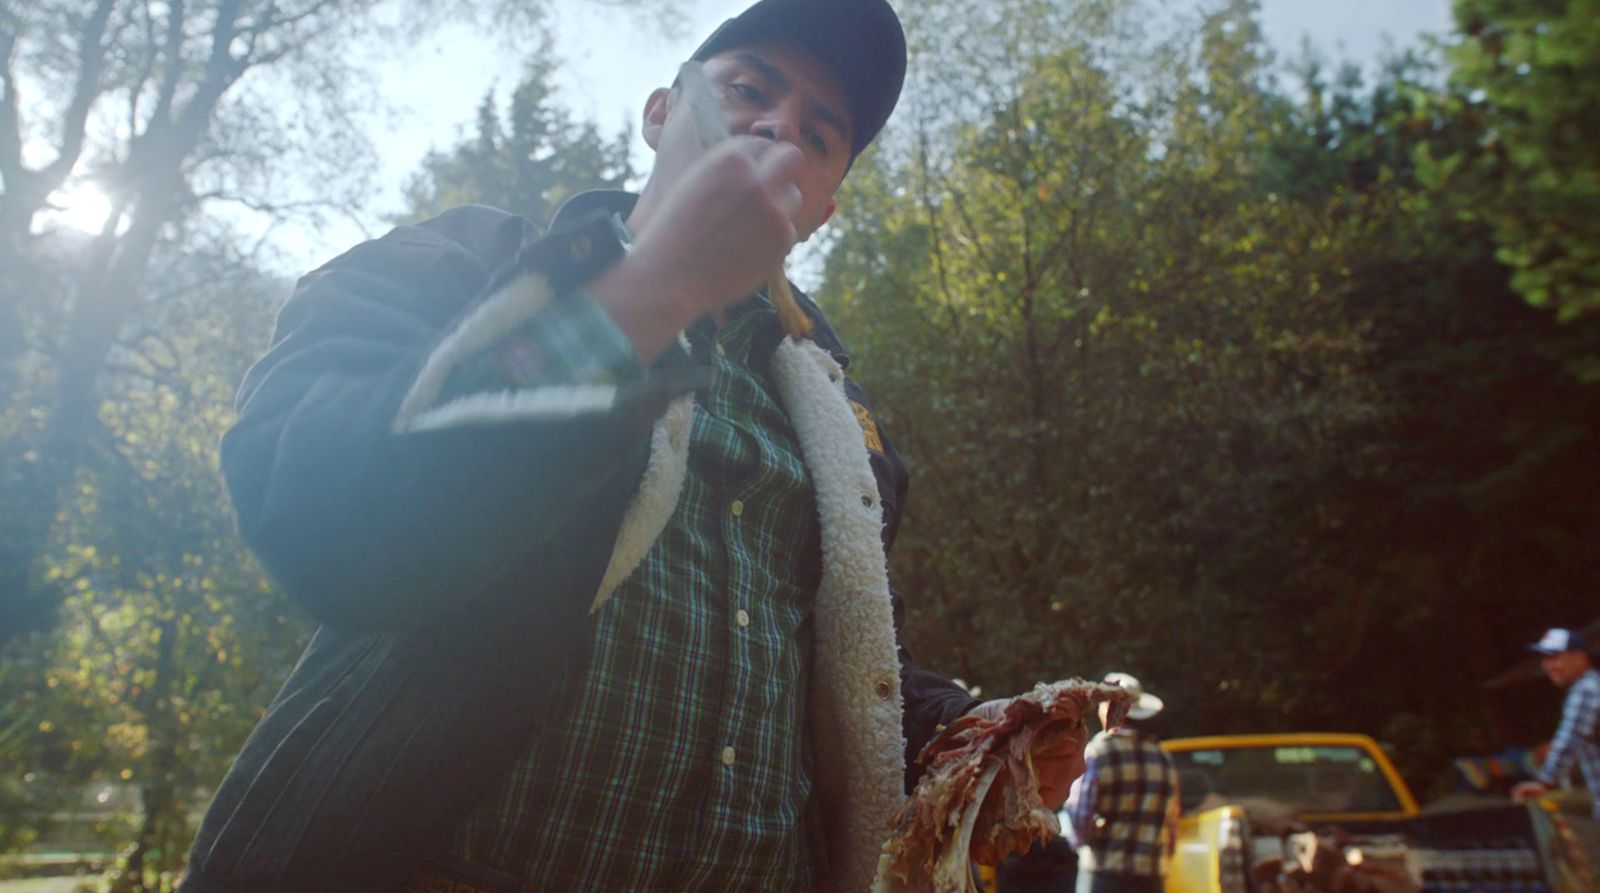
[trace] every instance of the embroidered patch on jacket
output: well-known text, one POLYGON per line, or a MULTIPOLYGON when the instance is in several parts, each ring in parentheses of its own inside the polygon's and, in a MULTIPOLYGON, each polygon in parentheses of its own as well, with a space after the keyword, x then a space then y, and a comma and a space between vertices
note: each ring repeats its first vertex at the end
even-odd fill
POLYGON ((877 425, 866 406, 859 402, 851 400, 850 404, 863 431, 864 441, 868 450, 883 455, 884 449, 877 425))

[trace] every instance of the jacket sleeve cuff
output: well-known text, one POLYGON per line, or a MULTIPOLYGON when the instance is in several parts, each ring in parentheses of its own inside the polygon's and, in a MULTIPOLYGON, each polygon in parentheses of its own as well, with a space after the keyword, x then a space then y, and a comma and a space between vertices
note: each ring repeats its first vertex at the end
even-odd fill
POLYGON ((533 391, 554 387, 611 386, 633 383, 645 375, 631 344, 605 312, 580 290, 552 302, 531 319, 498 338, 494 343, 466 358, 451 369, 436 403, 441 405, 479 393, 510 390, 533 391))
POLYGON ((521 254, 508 271, 496 276, 486 295, 430 355, 402 403, 392 426, 396 432, 415 432, 468 425, 558 419, 612 412, 624 401, 645 394, 668 398, 683 390, 682 383, 672 384, 672 376, 647 376, 630 343, 604 310, 572 282, 574 271, 560 267, 549 274, 544 270, 559 253, 545 243, 569 239, 592 255, 598 237, 580 226, 576 233, 552 234, 521 254), (565 285, 567 293, 558 295, 557 287, 565 285))

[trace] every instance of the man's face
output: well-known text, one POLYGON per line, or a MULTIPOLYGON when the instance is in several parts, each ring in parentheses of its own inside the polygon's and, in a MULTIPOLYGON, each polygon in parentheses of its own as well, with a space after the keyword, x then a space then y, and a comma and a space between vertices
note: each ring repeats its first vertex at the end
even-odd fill
POLYGON ((1591 661, 1584 651, 1572 650, 1544 656, 1541 661, 1541 667, 1551 682, 1562 689, 1569 686, 1591 667, 1591 661))
MULTIPOLYGON (((810 236, 834 213, 834 195, 851 162, 852 135, 847 94, 838 77, 805 51, 781 45, 758 45, 734 48, 717 54, 704 62, 703 71, 732 134, 747 134, 791 143, 801 150, 805 162, 798 182, 803 202, 796 228, 802 240, 810 236)), ((645 114, 644 138, 657 153, 655 173, 681 171, 693 158, 676 157, 699 148, 684 146, 682 140, 663 139, 667 121, 680 110, 681 95, 658 89, 651 97, 645 114)))

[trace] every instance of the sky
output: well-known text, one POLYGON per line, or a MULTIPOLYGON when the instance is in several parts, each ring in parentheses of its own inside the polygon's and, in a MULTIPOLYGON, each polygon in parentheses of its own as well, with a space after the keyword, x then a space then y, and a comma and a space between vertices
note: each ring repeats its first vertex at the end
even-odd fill
MULTIPOLYGON (((607 135, 633 124, 636 168, 648 168, 648 150, 637 136, 637 117, 650 90, 659 85, 717 24, 741 10, 751 0, 667 0, 681 19, 677 35, 662 35, 657 19, 589 0, 557 0, 555 26, 560 59, 559 96, 578 117, 595 120, 607 135)), ((429 150, 449 148, 465 133, 486 90, 508 91, 518 81, 523 58, 489 38, 451 27, 376 69, 382 91, 394 106, 394 113, 374 122, 374 141, 379 148, 381 195, 375 196, 367 216, 366 234, 377 235, 384 229, 383 216, 400 208, 401 187, 429 150)), ((1326 56, 1371 62, 1389 41, 1401 46, 1415 43, 1419 34, 1445 32, 1450 24, 1450 0, 1261 0, 1263 26, 1269 42, 1281 53, 1296 53, 1306 35, 1326 56)), ((284 263, 298 273, 329 258, 333 246, 345 246, 364 237, 363 229, 352 224, 317 236, 296 230, 283 231, 278 244, 284 263)), ((1177 10, 1189 8, 1189 0, 1156 0, 1177 10)))

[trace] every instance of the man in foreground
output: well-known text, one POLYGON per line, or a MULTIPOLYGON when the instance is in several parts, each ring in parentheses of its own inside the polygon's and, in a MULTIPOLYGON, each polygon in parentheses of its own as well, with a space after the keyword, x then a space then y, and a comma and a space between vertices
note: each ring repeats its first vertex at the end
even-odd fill
MULTIPOLYGON (((324 623, 220 788, 195 841, 185 890, 616 890, 863 890, 869 884, 889 819, 904 799, 908 760, 940 725, 978 706, 961 688, 913 663, 896 638, 900 604, 885 575, 907 490, 906 470, 846 369, 850 360, 812 303, 810 340, 786 339, 761 284, 834 212, 834 191, 893 109, 905 71, 905 37, 885 0, 763 0, 715 32, 695 54, 732 136, 709 146, 680 89, 651 94, 642 133, 657 155, 642 195, 586 193, 566 205, 544 235, 522 217, 486 208, 463 208, 360 246, 303 279, 281 315, 271 350, 246 378, 222 460, 244 536, 284 589, 324 623)), ((1045 785, 1063 790, 1075 753, 1036 753, 1045 785)))
POLYGON ((1551 682, 1566 691, 1561 721, 1536 779, 1518 784, 1512 791, 1513 798, 1519 801, 1539 798, 1568 779, 1575 763, 1580 769, 1594 802, 1593 818, 1600 819, 1600 735, 1600 672, 1595 669, 1588 643, 1579 631, 1553 627, 1546 631, 1542 638, 1528 648, 1541 655, 1541 667, 1551 682))

